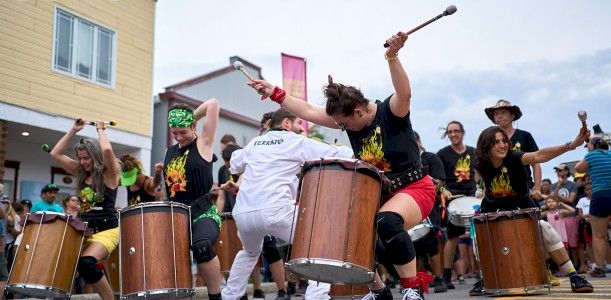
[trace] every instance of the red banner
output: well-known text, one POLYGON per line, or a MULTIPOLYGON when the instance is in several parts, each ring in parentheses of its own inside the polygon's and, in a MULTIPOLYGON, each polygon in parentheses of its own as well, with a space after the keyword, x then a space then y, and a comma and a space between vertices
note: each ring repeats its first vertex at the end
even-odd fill
MULTIPOLYGON (((289 55, 281 52, 283 83, 283 88, 288 94, 307 101, 307 92, 306 69, 306 62, 305 58, 289 55)), ((304 122, 304 127, 307 133, 308 128, 307 122, 304 122)))

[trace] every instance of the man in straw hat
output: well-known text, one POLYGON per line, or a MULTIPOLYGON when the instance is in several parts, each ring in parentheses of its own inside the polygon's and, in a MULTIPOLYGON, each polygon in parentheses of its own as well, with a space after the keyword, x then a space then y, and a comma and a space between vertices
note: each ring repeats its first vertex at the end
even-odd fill
MULTIPOLYGON (((517 121, 522 115, 520 108, 506 100, 500 98, 494 106, 485 109, 485 113, 492 122, 500 127, 509 136, 514 151, 515 150, 519 150, 523 152, 534 152, 539 150, 539 149, 533 137, 529 132, 519 129, 513 128, 513 121, 517 121)), ((529 167, 524 167, 527 174, 527 184, 534 198, 540 199, 542 171, 540 166, 538 163, 532 165, 532 174, 529 167)))

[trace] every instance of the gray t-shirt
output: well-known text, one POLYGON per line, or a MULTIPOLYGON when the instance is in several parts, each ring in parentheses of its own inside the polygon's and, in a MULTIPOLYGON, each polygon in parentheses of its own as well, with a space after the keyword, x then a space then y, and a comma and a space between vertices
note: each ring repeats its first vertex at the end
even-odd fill
MULTIPOLYGON (((577 193, 578 188, 576 183, 572 181, 568 181, 564 184, 561 184, 558 189, 558 196, 562 197, 564 198, 569 197, 570 193, 577 193)), ((551 184, 551 191, 556 191, 558 183, 558 182, 551 184)), ((575 208, 578 202, 578 199, 574 199, 576 200, 570 205, 575 208)), ((566 216, 575 216, 577 215, 576 211, 575 213, 566 216)))

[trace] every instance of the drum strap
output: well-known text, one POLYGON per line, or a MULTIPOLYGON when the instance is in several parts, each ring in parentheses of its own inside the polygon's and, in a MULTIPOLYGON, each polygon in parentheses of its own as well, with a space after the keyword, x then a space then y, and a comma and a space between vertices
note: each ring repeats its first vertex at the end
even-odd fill
POLYGON ((389 186, 385 186, 385 191, 387 195, 392 195, 396 191, 406 186, 423 178, 428 175, 427 171, 419 160, 415 165, 415 166, 402 173, 396 177, 392 180, 389 186))

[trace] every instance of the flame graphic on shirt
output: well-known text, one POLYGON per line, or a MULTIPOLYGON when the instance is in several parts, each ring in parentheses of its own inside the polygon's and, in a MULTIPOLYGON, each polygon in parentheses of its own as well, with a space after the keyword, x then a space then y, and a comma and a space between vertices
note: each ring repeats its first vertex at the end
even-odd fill
POLYGON ((503 166, 500 174, 494 177, 491 183, 491 192, 492 196, 497 197, 507 197, 514 196, 518 193, 512 190, 511 183, 508 174, 507 167, 503 166))
POLYGON ((170 193, 169 197, 171 198, 175 197, 176 192, 181 191, 186 191, 186 186, 187 184, 185 172, 185 164, 190 150, 186 150, 184 154, 180 156, 173 158, 171 162, 167 165, 166 170, 166 176, 165 181, 167 186, 170 187, 170 193))
POLYGON ((389 162, 384 159, 383 145, 380 126, 377 126, 373 131, 370 137, 366 138, 362 140, 363 144, 360 153, 359 152, 360 159, 371 164, 375 166, 379 169, 385 172, 391 171, 391 166, 389 162))
POLYGON ((465 157, 459 158, 455 167, 454 175, 457 177, 457 182, 459 182, 466 181, 470 179, 470 170, 471 160, 470 155, 466 155, 465 157))
POLYGON ((521 144, 518 142, 516 142, 513 147, 512 150, 516 151, 520 151, 521 149, 521 144))
POLYGON ((84 213, 88 212, 93 207, 103 202, 103 198, 96 194, 96 192, 90 187, 85 187, 80 191, 79 196, 79 197, 81 201, 81 212, 84 213))

